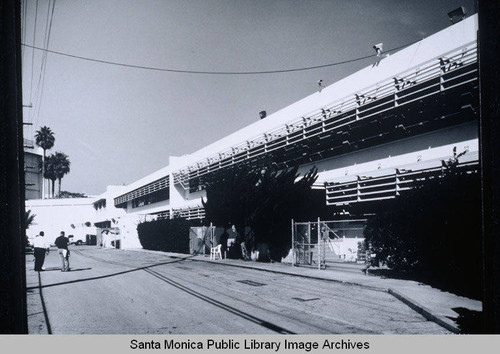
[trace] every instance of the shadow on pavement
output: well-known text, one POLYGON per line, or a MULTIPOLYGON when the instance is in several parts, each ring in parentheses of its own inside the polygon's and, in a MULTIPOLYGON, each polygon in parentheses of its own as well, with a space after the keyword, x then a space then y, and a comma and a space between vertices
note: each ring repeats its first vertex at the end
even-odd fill
POLYGON ((459 317, 455 320, 460 330, 460 334, 484 334, 483 315, 482 311, 475 311, 467 309, 462 307, 452 308, 452 310, 458 313, 459 317))
POLYGON ((67 272, 76 272, 81 271, 90 270, 93 268, 69 268, 71 269, 67 272))
MULTIPOLYGON (((148 269, 154 267, 167 264, 179 263, 180 262, 185 261, 185 259, 177 259, 172 261, 159 263, 137 268, 132 269, 120 272, 99 276, 81 279, 72 280, 64 282, 54 283, 45 285, 41 285, 41 281, 40 280, 39 285, 26 287, 27 291, 34 289, 40 289, 57 286, 83 282, 101 279, 108 278, 129 273, 148 269)), ((84 268, 82 269, 74 269, 76 270, 70 269, 69 273, 76 271, 93 269, 91 268, 84 268)), ((60 271, 60 268, 53 269, 60 271)))
POLYGON ((51 268, 47 268, 41 271, 43 272, 52 271, 57 271, 55 270, 59 271, 62 269, 58 267, 49 267, 51 268))
POLYGON ((477 285, 464 284, 456 280, 436 276, 435 274, 422 272, 422 273, 398 271, 390 269, 369 269, 368 274, 390 279, 397 279, 413 281, 425 284, 443 291, 449 292, 459 296, 462 296, 481 301, 481 287, 477 285))

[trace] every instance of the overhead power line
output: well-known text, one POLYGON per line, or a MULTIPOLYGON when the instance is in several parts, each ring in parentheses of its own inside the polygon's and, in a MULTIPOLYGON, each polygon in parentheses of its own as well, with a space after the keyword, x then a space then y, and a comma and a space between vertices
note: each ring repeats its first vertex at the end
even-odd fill
MULTIPOLYGON (((30 105, 32 101, 33 82, 34 64, 34 50, 32 50, 31 70, 30 92, 30 105)), ((36 1, 35 10, 35 18, 33 32, 33 37, 32 42, 33 40, 33 49, 35 45, 36 33, 37 22, 38 8, 38 0, 36 1)), ((32 113, 30 110, 30 118, 32 117, 32 113)))
MULTIPOLYGON (((218 75, 245 75, 268 74, 293 72, 311 70, 335 66, 350 63, 374 57, 376 57, 376 54, 369 55, 352 59, 321 65, 307 67, 276 70, 254 71, 209 71, 187 70, 172 69, 164 68, 152 67, 122 63, 109 61, 86 57, 70 54, 38 47, 26 44, 21 45, 50 53, 73 58, 94 62, 125 67, 147 70, 167 72, 193 74, 218 75)), ((385 51, 386 53, 395 51, 416 43, 417 41, 407 44, 385 51)))
MULTIPOLYGON (((47 64, 47 56, 48 52, 44 50, 42 58, 40 73, 37 86, 35 93, 36 110, 35 113, 35 127, 37 126, 38 120, 39 115, 42 102, 45 80, 45 75, 47 64)), ((44 44, 44 48, 47 49, 49 45, 50 41, 51 31, 54 14, 56 0, 52 0, 52 8, 51 5, 51 1, 49 0, 48 4, 48 8, 46 24, 45 31, 44 44)))

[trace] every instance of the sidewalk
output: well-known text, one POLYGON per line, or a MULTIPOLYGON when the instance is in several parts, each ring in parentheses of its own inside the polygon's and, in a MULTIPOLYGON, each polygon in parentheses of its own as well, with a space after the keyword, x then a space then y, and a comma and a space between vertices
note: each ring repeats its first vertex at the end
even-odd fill
POLYGON ((434 322, 454 333, 461 333, 456 321, 459 316, 452 308, 462 308, 472 311, 482 311, 482 301, 475 300, 449 293, 415 281, 385 278, 373 275, 367 275, 363 272, 362 267, 356 264, 342 263, 331 263, 326 270, 321 270, 303 267, 295 267, 290 264, 280 263, 266 263, 229 259, 213 261, 209 259, 209 255, 190 255, 140 249, 131 249, 126 251, 136 251, 163 254, 172 258, 187 259, 191 261, 209 262, 236 267, 253 269, 276 273, 312 278, 320 280, 338 282, 343 284, 387 292, 406 304, 429 320, 434 322))

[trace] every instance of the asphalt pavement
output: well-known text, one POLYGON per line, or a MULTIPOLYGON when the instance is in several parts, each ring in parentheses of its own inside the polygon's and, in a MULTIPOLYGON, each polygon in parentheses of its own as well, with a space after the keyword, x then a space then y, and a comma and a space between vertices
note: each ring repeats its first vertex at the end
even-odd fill
MULTIPOLYGON (((216 260, 210 260, 209 255, 191 255, 172 253, 166 253, 172 258, 188 258, 193 261, 208 262, 215 262, 229 266, 254 269, 271 272, 310 278, 358 286, 387 292, 406 304, 429 320, 434 322, 453 333, 462 333, 457 321, 460 314, 453 309, 463 309, 467 311, 482 312, 482 302, 476 300, 446 292, 416 281, 386 278, 365 272, 366 266, 357 264, 341 262, 328 264, 327 269, 322 270, 308 267, 299 267, 284 263, 268 263, 230 259, 216 260)), ((140 249, 134 249, 129 251, 150 252, 159 252, 140 249)))
MULTIPOLYGON (((174 259, 183 259, 195 262, 210 262, 225 266, 243 268, 288 275, 344 284, 388 293, 420 314, 428 320, 434 322, 452 333, 461 333, 458 323, 459 314, 456 309, 464 309, 468 311, 482 311, 482 305, 480 301, 458 296, 415 281, 385 278, 378 276, 367 274, 362 265, 347 263, 330 263, 326 269, 322 270, 303 267, 298 267, 283 263, 263 263, 259 262, 228 259, 220 260, 210 260, 209 255, 191 255, 153 251, 138 249, 112 251, 129 253, 138 252, 156 253, 174 259)), ((51 324, 46 318, 51 315, 45 307, 44 294, 37 286, 40 282, 40 274, 32 270, 32 256, 27 254, 27 278, 28 316, 29 333, 36 334, 52 333, 52 329, 46 327, 51 324)), ((44 276, 50 275, 54 279, 63 275, 56 267, 52 266, 44 276)), ((73 269, 77 271, 87 269, 73 269)))

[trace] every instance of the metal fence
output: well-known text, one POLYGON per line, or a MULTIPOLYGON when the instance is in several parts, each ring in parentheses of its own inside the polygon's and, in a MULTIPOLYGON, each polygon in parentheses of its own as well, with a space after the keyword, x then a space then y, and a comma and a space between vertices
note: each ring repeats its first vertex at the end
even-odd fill
POLYGON ((323 221, 319 219, 314 222, 297 222, 292 219, 292 264, 295 266, 308 266, 320 269, 325 269, 328 263, 335 262, 366 262, 366 255, 358 251, 360 242, 364 242, 363 232, 367 219, 336 220, 330 221, 323 221))
POLYGON ((190 227, 190 254, 210 254, 210 248, 214 246, 214 242, 215 226, 203 226, 199 227, 190 227))

